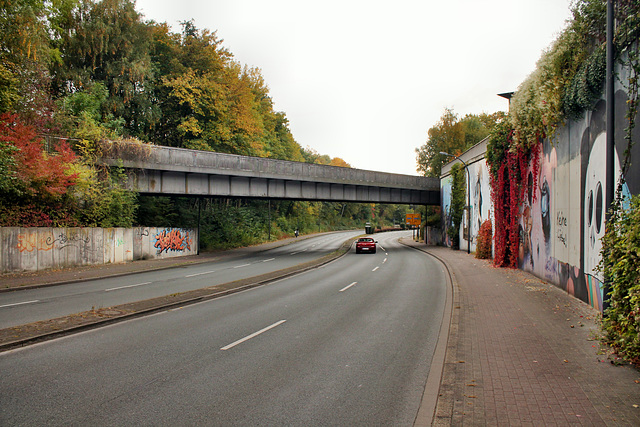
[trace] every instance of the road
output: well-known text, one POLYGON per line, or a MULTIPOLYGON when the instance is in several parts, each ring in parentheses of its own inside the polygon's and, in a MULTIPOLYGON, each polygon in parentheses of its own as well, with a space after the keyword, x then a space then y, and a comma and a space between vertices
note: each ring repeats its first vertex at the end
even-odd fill
POLYGON ((442 266, 426 255, 397 243, 400 232, 376 236, 382 247, 375 255, 350 253, 320 268, 244 292, 0 354, 0 425, 339 425, 412 425, 420 403, 443 316, 446 294, 445 275, 442 266))
POLYGON ((46 320, 94 309, 113 306, 191 290, 228 282, 282 269, 321 257, 339 248, 342 243, 349 238, 361 234, 361 230, 326 234, 300 240, 288 245, 247 255, 243 257, 222 258, 212 262, 126 276, 34 289, 0 293, 0 329, 11 327, 42 320, 46 320))

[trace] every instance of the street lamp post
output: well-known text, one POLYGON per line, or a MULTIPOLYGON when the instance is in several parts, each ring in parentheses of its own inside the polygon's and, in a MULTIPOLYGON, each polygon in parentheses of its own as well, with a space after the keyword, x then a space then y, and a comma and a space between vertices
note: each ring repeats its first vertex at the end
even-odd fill
POLYGON ((470 174, 469 169, 467 165, 459 156, 455 156, 451 154, 444 152, 440 152, 439 154, 450 157, 452 157, 455 159, 460 160, 464 166, 467 172, 467 179, 468 189, 467 193, 468 197, 467 214, 468 236, 467 245, 467 251, 470 255, 471 235, 471 230, 470 211, 471 207, 470 200, 470 174))

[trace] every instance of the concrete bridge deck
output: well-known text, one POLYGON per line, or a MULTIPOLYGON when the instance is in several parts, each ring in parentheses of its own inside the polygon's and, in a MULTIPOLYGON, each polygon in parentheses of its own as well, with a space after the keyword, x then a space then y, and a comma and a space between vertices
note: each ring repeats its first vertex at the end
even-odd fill
POLYGON ((109 165, 121 164, 128 172, 130 188, 144 194, 159 194, 287 199, 318 201, 362 202, 406 204, 440 205, 440 185, 438 179, 365 170, 228 154, 169 147, 118 142, 102 158, 103 162, 109 165))

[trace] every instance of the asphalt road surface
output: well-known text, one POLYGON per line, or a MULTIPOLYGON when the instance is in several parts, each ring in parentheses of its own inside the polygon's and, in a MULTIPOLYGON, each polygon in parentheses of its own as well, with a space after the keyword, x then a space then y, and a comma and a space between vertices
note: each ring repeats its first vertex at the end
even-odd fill
POLYGON ((361 234, 361 230, 326 234, 300 240, 288 245, 251 254, 242 258, 223 258, 211 262, 125 276, 19 291, 0 293, 0 329, 11 327, 42 320, 46 320, 80 312, 163 296, 228 282, 282 269, 321 257, 339 248, 342 243, 349 238, 361 234))
POLYGON ((323 267, 244 292, 0 354, 0 425, 342 425, 412 425, 418 411, 444 311, 446 284, 443 268, 428 256, 396 242, 402 234, 395 232, 376 236, 381 246, 376 254, 356 255, 354 251, 323 267))

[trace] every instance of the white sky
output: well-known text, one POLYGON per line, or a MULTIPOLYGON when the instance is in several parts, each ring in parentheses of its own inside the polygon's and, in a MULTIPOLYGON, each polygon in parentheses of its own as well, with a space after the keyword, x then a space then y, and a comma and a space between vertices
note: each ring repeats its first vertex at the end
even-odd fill
POLYGON ((460 116, 508 110, 508 102, 496 94, 512 91, 535 69, 536 62, 564 27, 570 16, 570 0, 323 0, 137 0, 137 9, 147 19, 168 23, 176 33, 181 30, 178 22, 193 19, 197 28, 215 30, 225 46, 241 64, 261 69, 277 111, 285 112, 295 139, 302 147, 343 159, 355 168, 413 175, 417 175, 415 150, 426 142, 428 129, 437 123, 445 107, 452 108, 460 116))

